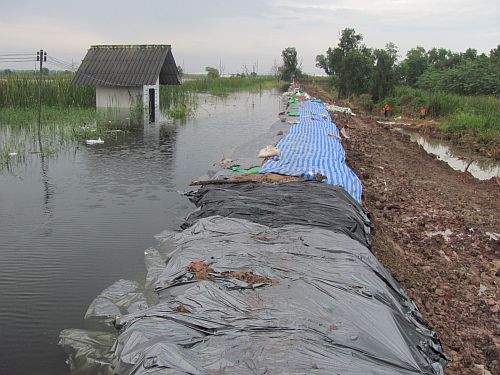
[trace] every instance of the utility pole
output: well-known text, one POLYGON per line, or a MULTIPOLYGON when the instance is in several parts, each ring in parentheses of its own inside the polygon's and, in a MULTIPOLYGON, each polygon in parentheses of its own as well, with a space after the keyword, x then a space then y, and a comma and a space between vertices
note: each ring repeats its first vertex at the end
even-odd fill
POLYGON ((43 62, 46 62, 47 55, 48 54, 42 50, 44 49, 41 49, 41 50, 37 52, 37 62, 39 62, 39 70, 40 76, 39 74, 38 95, 39 106, 38 117, 38 124, 40 128, 41 118, 41 86, 42 82, 43 66, 43 62))
POLYGON ((44 49, 41 49, 41 50, 37 52, 37 62, 39 62, 39 73, 40 71, 38 86, 38 135, 39 149, 42 160, 43 160, 43 154, 41 136, 41 91, 43 68, 43 62, 46 62, 47 55, 48 54, 42 50, 44 49))

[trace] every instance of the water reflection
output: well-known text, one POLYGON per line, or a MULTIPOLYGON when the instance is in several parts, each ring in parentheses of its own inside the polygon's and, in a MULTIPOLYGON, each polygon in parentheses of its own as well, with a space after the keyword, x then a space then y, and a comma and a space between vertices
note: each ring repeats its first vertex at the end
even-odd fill
POLYGON ((500 164, 491 159, 484 158, 477 160, 473 160, 457 156, 460 154, 455 152, 449 143, 443 141, 427 138, 418 133, 399 129, 410 136, 410 139, 423 147, 427 152, 437 156, 439 159, 444 161, 450 165, 454 170, 465 171, 466 169, 476 178, 482 180, 486 180, 500 175, 500 164))
POLYGON ((0 126, 0 139, 3 145, 9 135, 25 145, 26 161, 21 159, 0 171, 0 333, 0 374, 68 374, 64 354, 57 345, 59 332, 67 327, 95 328, 92 322, 82 321, 89 302, 105 288, 120 278, 142 280, 145 274, 143 251, 155 244, 153 236, 165 229, 177 229, 185 216, 193 207, 178 191, 186 189, 189 182, 203 174, 224 154, 229 156, 235 148, 247 140, 267 131, 279 112, 280 96, 268 92, 261 94, 239 93, 223 100, 206 96, 194 118, 172 122, 164 121, 131 128, 126 132, 111 133, 100 146, 69 141, 62 125, 44 124, 41 129, 43 153, 38 153, 37 127, 0 126))

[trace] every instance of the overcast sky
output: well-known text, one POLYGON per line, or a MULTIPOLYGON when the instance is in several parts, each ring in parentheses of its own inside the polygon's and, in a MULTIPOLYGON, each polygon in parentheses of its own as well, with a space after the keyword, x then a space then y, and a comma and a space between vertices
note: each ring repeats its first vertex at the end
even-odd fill
MULTIPOLYGON (((390 40, 398 46, 402 56, 409 49, 419 45, 425 48, 442 47, 460 52, 470 47, 486 53, 500 44, 500 0, 356 0, 266 0, 143 0, 139 1, 117 0, 44 0, 2 1, 0 13, 0 54, 24 52, 28 53, 43 48, 52 56, 68 62, 80 62, 91 44, 171 44, 176 62, 188 72, 202 72, 205 66, 224 66, 226 74, 241 72, 243 64, 250 67, 258 62, 258 73, 268 73, 274 61, 280 61, 280 51, 289 46, 296 47, 303 69, 309 73, 322 73, 315 66, 315 57, 338 43, 339 34, 342 29, 351 27, 364 36, 364 41, 369 47, 382 48, 390 40)), ((32 68, 35 64, 9 63, 0 60, 0 68, 32 68)))

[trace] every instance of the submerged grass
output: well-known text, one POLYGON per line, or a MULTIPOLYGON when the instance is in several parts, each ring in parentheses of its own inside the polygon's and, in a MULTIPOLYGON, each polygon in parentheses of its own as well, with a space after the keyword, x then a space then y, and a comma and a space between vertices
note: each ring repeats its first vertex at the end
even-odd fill
POLYGON ((207 93, 218 96, 224 96, 237 91, 248 91, 255 92, 274 88, 279 86, 279 81, 270 77, 220 77, 218 78, 204 78, 185 81, 182 85, 185 89, 191 92, 202 93, 207 93))
MULTIPOLYGON (((88 139, 106 138, 111 134, 115 135, 142 120, 142 104, 139 102, 130 109, 130 113, 120 114, 120 111, 112 109, 105 111, 95 109, 95 88, 75 86, 71 85, 71 76, 56 77, 48 76, 42 80, 42 114, 40 132, 40 139, 43 153, 49 155, 54 154, 70 144, 88 139)), ((29 154, 39 152, 38 131, 38 76, 23 75, 0 79, 0 169, 14 161, 23 162, 29 154)), ((160 86, 160 110, 170 118, 182 119, 192 115, 198 106, 198 93, 207 93, 219 96, 224 96, 237 91, 258 91, 277 87, 279 83, 272 78, 259 78, 241 77, 225 78, 202 78, 190 80, 179 86, 160 86)))
POLYGON ((174 86, 160 86, 160 103, 162 111, 172 118, 184 118, 193 114, 197 107, 198 103, 197 93, 207 93, 216 96, 226 96, 233 92, 244 91, 256 92, 279 87, 280 82, 270 77, 228 77, 210 78, 204 77, 185 81, 182 85, 174 86))

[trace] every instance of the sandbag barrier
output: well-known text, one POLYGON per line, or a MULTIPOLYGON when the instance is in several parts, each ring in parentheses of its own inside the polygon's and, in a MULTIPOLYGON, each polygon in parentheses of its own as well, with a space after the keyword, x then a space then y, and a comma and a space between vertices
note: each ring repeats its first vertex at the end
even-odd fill
POLYGON ((370 221, 363 207, 342 187, 315 182, 292 182, 281 184, 251 183, 204 186, 189 197, 199 207, 185 221, 182 232, 166 231, 157 236, 158 246, 145 251, 147 274, 145 286, 121 280, 105 290, 90 306, 87 317, 112 322, 116 330, 115 338, 105 333, 70 329, 61 332, 61 344, 67 351, 73 369, 105 374, 325 374, 442 374, 447 361, 437 335, 428 328, 417 308, 398 283, 370 251, 370 221))

